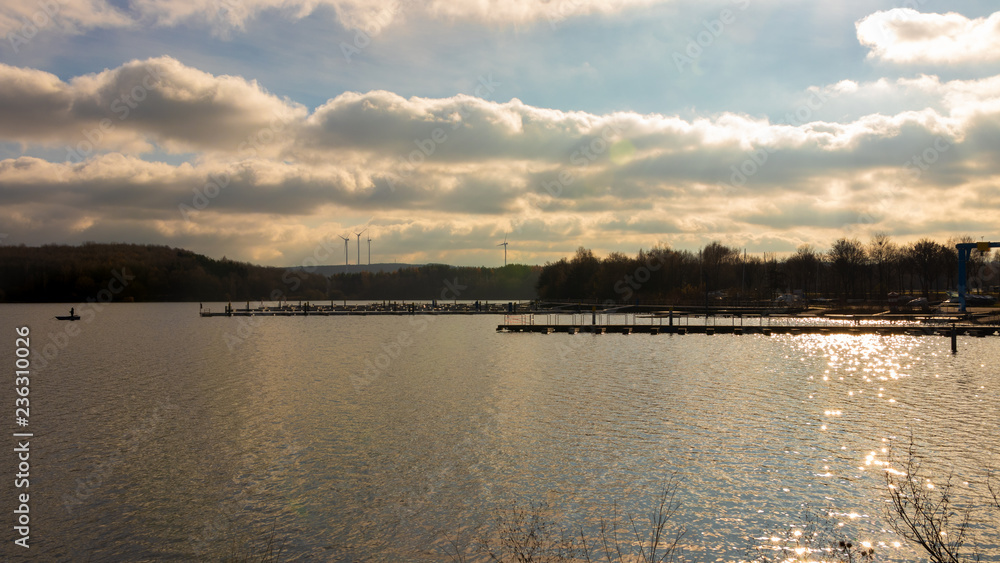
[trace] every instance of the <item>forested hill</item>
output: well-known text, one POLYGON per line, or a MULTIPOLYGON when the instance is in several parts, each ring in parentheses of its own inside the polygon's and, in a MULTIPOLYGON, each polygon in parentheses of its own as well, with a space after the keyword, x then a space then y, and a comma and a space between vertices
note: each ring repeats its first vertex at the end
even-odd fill
POLYGON ((321 276, 298 273, 299 284, 294 293, 282 279, 285 269, 264 267, 225 259, 217 260, 185 250, 163 246, 88 243, 80 246, 50 245, 38 247, 0 246, 0 299, 9 302, 81 302, 89 298, 107 300, 107 293, 97 295, 103 290, 111 292, 114 301, 210 301, 255 299, 269 295, 272 289, 281 289, 289 296, 309 295, 325 296, 328 281, 321 276))
POLYGON ((540 267, 512 265, 501 268, 473 268, 432 265, 403 269, 397 272, 340 274, 328 278, 320 274, 207 257, 187 250, 151 245, 88 243, 80 246, 48 245, 39 247, 0 246, 0 302, 84 302, 90 299, 105 301, 251 301, 284 299, 316 301, 350 299, 380 300, 453 299, 534 299, 540 267))

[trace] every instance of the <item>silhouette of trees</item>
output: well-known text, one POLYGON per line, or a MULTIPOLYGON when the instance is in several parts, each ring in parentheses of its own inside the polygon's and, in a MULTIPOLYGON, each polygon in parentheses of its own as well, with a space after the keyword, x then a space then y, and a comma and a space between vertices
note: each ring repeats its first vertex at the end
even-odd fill
POLYGON ((942 281, 947 277, 948 267, 947 262, 951 260, 951 254, 947 248, 940 243, 924 238, 906 248, 906 262, 919 281, 921 290, 924 296, 929 298, 931 289, 938 289, 942 281))
POLYGON ((569 298, 579 298, 584 296, 597 294, 599 299, 598 290, 595 283, 598 272, 601 267, 600 261, 596 258, 590 250, 580 247, 569 264, 569 273, 566 283, 566 290, 569 298))
POLYGON ((802 289, 807 294, 816 290, 820 273, 820 267, 822 259, 811 245, 805 244, 798 247, 795 254, 786 259, 785 266, 789 282, 792 286, 802 289))
MULTIPOLYGON (((788 257, 744 255, 741 249, 713 241, 697 252, 658 246, 631 256, 616 251, 603 258, 580 246, 574 255, 542 266, 511 264, 500 268, 458 267, 436 264, 407 268, 394 272, 355 272, 327 277, 303 270, 259 266, 224 258, 217 260, 186 250, 163 246, 120 244, 49 245, 38 247, 0 246, 0 300, 12 302, 71 302, 93 298, 107 287, 124 268, 133 279, 113 299, 143 301, 220 301, 295 300, 467 300, 552 299, 627 304, 637 301, 698 304, 723 302, 732 305, 753 301, 771 301, 782 293, 801 292, 812 297, 867 298, 883 302, 891 291, 904 295, 916 290, 929 299, 957 285, 957 253, 953 244, 972 240, 969 236, 942 244, 926 238, 900 248, 885 233, 876 233, 866 245, 856 239, 840 238, 825 253, 805 244, 788 257)), ((969 265, 969 287, 995 291, 1000 279, 1000 264, 995 253, 973 252, 969 265)))
POLYGON ((740 249, 728 247, 718 242, 712 242, 703 248, 701 255, 702 268, 705 291, 712 291, 727 288, 733 288, 739 286, 739 263, 740 249))
POLYGON ((539 275, 537 286, 537 290, 539 295, 551 298, 568 298, 566 290, 570 271, 568 259, 563 258, 556 262, 546 264, 539 275))
POLYGON ((841 284, 841 295, 845 298, 859 297, 863 295, 863 289, 859 290, 863 280, 862 272, 866 264, 866 256, 863 245, 856 239, 841 238, 836 241, 828 253, 830 263, 841 284))
POLYGON ((894 269, 898 268, 899 258, 899 248, 885 232, 877 232, 872 237, 867 248, 869 263, 872 267, 870 271, 874 276, 874 281, 870 285, 873 294, 879 299, 885 299, 888 293, 894 269))
MULTIPOLYGON (((828 251, 822 252, 809 245, 801 245, 796 252, 782 259, 771 254, 744 257, 739 249, 713 241, 696 253, 657 246, 632 258, 617 251, 600 260, 589 249, 579 248, 573 258, 549 263, 542 268, 538 280, 538 296, 544 299, 582 300, 626 304, 638 297, 641 301, 696 304, 722 302, 770 301, 782 293, 800 292, 805 295, 835 297, 842 299, 871 299, 887 303, 890 293, 907 294, 916 290, 931 300, 933 293, 957 286, 957 253, 954 248, 955 242, 970 242, 969 236, 942 244, 927 238, 901 248, 886 233, 876 233, 867 244, 847 237, 836 240, 828 251), (643 280, 637 280, 635 274, 643 266, 650 270, 643 280)), ((969 267, 970 287, 994 287, 1000 278, 1000 264, 990 261, 991 254, 974 252, 969 267)))
POLYGON ((536 285, 540 283, 541 267, 513 264, 498 268, 472 267, 456 267, 439 264, 406 268, 393 272, 364 272, 332 275, 330 279, 330 298, 336 300, 344 299, 357 300, 477 300, 530 300, 536 297, 536 285))
POLYGON ((541 268, 536 266, 510 265, 500 268, 459 268, 443 265, 431 265, 378 274, 367 273, 341 274, 330 278, 302 270, 260 266, 226 259, 216 260, 185 250, 163 246, 89 243, 80 246, 50 245, 40 247, 0 246, 0 299, 12 302, 77 302, 93 299, 103 290, 121 285, 115 275, 126 276, 127 283, 112 295, 115 301, 248 301, 354 299, 532 299, 541 268))

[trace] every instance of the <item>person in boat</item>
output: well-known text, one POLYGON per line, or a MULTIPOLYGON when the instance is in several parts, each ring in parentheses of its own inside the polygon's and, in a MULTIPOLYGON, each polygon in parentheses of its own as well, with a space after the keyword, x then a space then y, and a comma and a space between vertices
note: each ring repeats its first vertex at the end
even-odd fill
POLYGON ((75 308, 71 307, 70 314, 70 316, 71 318, 75 316, 75 308))

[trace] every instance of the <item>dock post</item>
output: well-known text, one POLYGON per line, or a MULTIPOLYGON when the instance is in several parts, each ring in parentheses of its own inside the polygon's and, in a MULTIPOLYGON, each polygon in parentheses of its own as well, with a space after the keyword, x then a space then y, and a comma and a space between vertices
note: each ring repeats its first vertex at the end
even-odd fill
POLYGON ((955 354, 957 353, 957 332, 954 322, 951 327, 951 345, 952 353, 955 354))

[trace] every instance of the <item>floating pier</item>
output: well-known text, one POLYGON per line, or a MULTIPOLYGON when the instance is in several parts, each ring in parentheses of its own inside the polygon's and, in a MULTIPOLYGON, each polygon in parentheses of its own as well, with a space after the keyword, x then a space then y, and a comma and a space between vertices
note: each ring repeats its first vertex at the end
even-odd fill
POLYGON ((822 326, 770 325, 680 325, 670 326, 646 324, 579 325, 559 324, 527 324, 515 323, 498 325, 497 332, 550 334, 557 333, 580 334, 664 334, 749 335, 758 334, 767 336, 774 335, 874 335, 951 336, 953 329, 956 336, 970 336, 977 337, 1000 336, 1000 326, 957 325, 953 328, 937 326, 873 325, 828 325, 822 326))
POLYGON ((245 307, 237 308, 230 305, 224 306, 222 310, 214 310, 201 306, 198 314, 202 317, 257 317, 330 316, 363 315, 459 315, 528 313, 533 311, 530 303, 519 302, 437 303, 430 302, 418 303, 394 302, 359 304, 338 304, 330 302, 324 304, 306 303, 251 307, 249 302, 245 307))
POLYGON ((496 332, 556 334, 633 334, 778 335, 819 335, 842 334, 851 335, 968 336, 977 337, 1000 336, 1000 315, 995 310, 978 314, 932 313, 820 314, 810 311, 776 311, 761 309, 717 308, 706 314, 694 309, 654 309, 650 307, 620 307, 587 311, 582 306, 567 310, 561 305, 535 302, 386 302, 364 304, 327 302, 323 304, 284 302, 274 305, 235 307, 226 304, 221 311, 199 307, 201 317, 262 317, 420 315, 504 315, 503 323, 497 326, 496 332))

